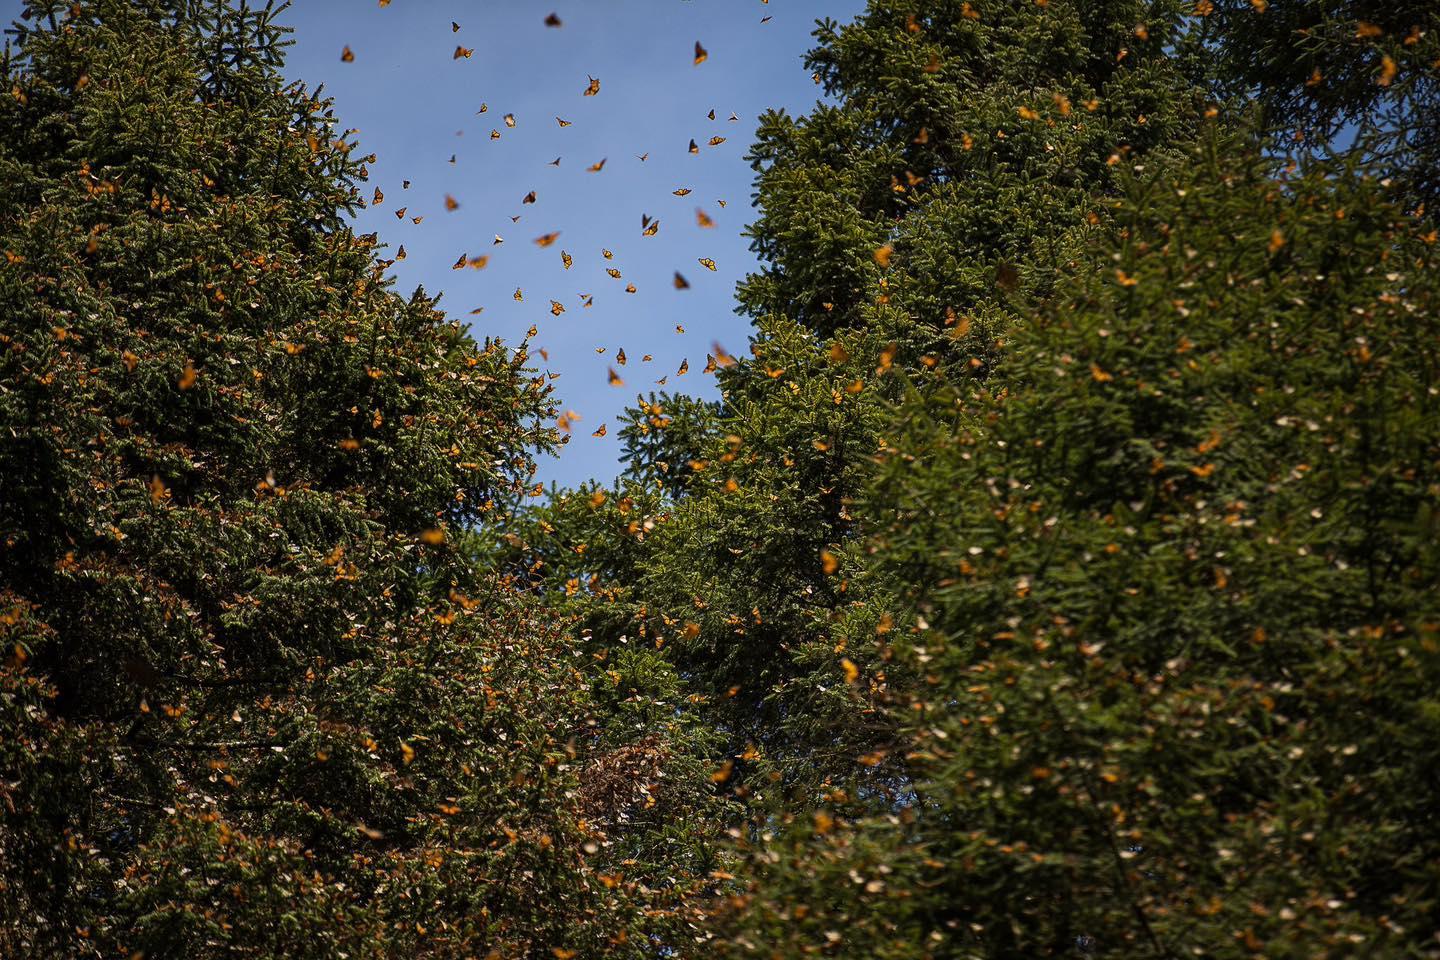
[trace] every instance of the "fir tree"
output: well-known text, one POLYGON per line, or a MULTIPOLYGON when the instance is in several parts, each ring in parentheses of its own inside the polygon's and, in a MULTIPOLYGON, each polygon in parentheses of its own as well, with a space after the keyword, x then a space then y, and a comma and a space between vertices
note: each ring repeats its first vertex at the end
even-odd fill
POLYGON ((1437 430, 1435 230, 1365 172, 1320 165, 1279 181, 1257 147, 1219 134, 1183 166, 1137 177, 1109 209, 1115 223, 1052 296, 1010 331, 996 381, 916 393, 904 406, 867 509, 891 521, 871 542, 895 581, 911 585, 895 639, 881 654, 926 674, 902 720, 915 791, 899 809, 844 795, 755 852, 759 884, 741 902, 736 947, 764 944, 770 954, 898 957, 1426 955, 1433 950, 1435 710, 1440 434, 1437 430))
MULTIPOLYGON (((846 645, 884 631, 893 584, 870 576, 862 543, 866 520, 856 512, 890 413, 909 376, 926 376, 938 366, 961 379, 987 375, 1012 304, 1043 293, 1075 249, 1120 166, 1187 139, 1203 109, 1193 53, 1178 5, 1056 3, 987 5, 877 1, 853 24, 822 23, 808 63, 832 100, 800 118, 776 112, 763 117, 752 154, 760 215, 750 233, 766 268, 742 284, 738 303, 756 322, 749 356, 712 358, 724 397, 718 417, 706 431, 682 413, 684 472, 671 454, 661 488, 631 483, 597 499, 591 491, 561 499, 523 538, 533 568, 557 594, 562 585, 601 641, 638 633, 660 645, 730 742, 727 760, 750 779, 738 790, 765 789, 775 775, 798 797, 812 797, 828 778, 850 773, 856 754, 876 755, 895 730, 876 704, 890 694, 883 680, 873 688, 846 683, 846 661, 869 656, 846 645)), ((668 434, 680 403, 660 397, 632 411, 630 432, 668 434)), ((905 773, 887 759, 873 774, 887 791, 904 782, 905 773)), ((644 457, 629 468, 641 482, 655 479, 644 457)))
MULTIPOLYGON (((823 24, 809 64, 839 103, 763 121, 754 154, 760 215, 752 234, 768 269, 741 285, 740 305, 757 320, 749 357, 721 364, 722 410, 683 484, 563 497, 535 523, 531 555, 602 636, 653 636, 732 742, 716 778, 752 803, 747 882, 715 915, 736 953, 913 958, 1104 953, 1117 956, 1331 951, 1424 952, 1435 886, 1424 831, 1427 803, 1404 789, 1361 801, 1378 783, 1427 783, 1433 606, 1433 314, 1424 161, 1425 114, 1396 120, 1395 105, 1426 102, 1428 33, 1325 13, 1368 39, 1409 47, 1407 85, 1392 84, 1372 42, 1326 53, 1339 86, 1310 102, 1256 51, 1269 44, 1297 59, 1308 41, 1279 16, 1233 39, 1216 25, 1266 15, 1266 5, 874 4, 852 25, 823 24), (1315 156, 1353 125, 1364 134, 1343 161, 1283 167, 1297 127, 1315 156), (1296 518, 1327 518, 1320 540, 1296 518), (1360 813, 1355 833, 1324 827, 1360 813)), ((633 413, 636 430, 663 431, 667 403, 651 400, 633 413)))
POLYGON ((491 524, 499 502, 531 483, 531 452, 553 444, 546 383, 527 369, 526 348, 474 340, 426 294, 397 295, 377 238, 350 230, 367 164, 320 94, 282 80, 283 5, 114 0, 27 3, 0 100, 0 580, 0 952, 7 956, 296 957, 645 956, 691 934, 680 897, 706 882, 710 864, 682 827, 658 837, 656 817, 703 832, 713 798, 671 718, 576 654, 565 622, 504 590, 462 550, 470 528, 491 524))
POLYGON ((1234 96, 1257 102, 1264 109, 1269 126, 1286 134, 1292 148, 1324 150, 1339 141, 1357 141, 1375 173, 1395 179, 1412 199, 1434 206, 1440 197, 1440 130, 1435 119, 1440 106, 1440 12, 1433 5, 1398 2, 1281 2, 1221 0, 1197 5, 1206 35, 1216 38, 1211 47, 1219 57, 1215 78, 1218 88, 1234 96))

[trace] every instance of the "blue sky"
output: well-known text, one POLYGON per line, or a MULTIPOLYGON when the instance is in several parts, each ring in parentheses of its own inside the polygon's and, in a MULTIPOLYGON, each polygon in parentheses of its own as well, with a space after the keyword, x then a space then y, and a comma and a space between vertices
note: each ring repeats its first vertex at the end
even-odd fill
POLYGON ((559 460, 542 462, 540 479, 569 486, 594 477, 606 482, 618 472, 617 413, 667 374, 669 389, 715 397, 714 378, 701 373, 712 341, 735 352, 745 348, 749 321, 734 314, 733 286, 756 263, 741 232, 751 218, 751 171, 744 160, 760 113, 770 105, 805 112, 820 94, 801 62, 817 17, 851 18, 864 4, 858 0, 551 0, 538 5, 527 0, 394 0, 384 9, 374 0, 298 0, 285 17, 296 30, 287 72, 294 78, 326 85, 342 125, 358 128, 362 149, 378 154, 369 186, 383 190, 384 203, 363 213, 357 226, 408 254, 394 269, 403 293, 422 283, 450 313, 469 320, 477 337, 498 336, 516 344, 533 324, 540 328, 531 345, 545 349, 561 405, 581 415, 559 460), (491 256, 484 270, 451 268, 461 254, 491 256), (641 217, 647 214, 662 223, 654 237, 642 236, 641 217), (709 51, 704 64, 693 64, 697 40, 709 51), (546 249, 534 240, 558 230, 560 237, 546 249), (597 96, 583 96, 591 76, 601 80, 597 96), (692 286, 680 292, 672 281, 678 269, 692 286), (698 226, 697 208, 714 220, 713 229, 698 226), (624 378, 624 387, 608 385, 611 366, 624 378), (474 51, 469 58, 454 59, 457 44, 474 51), (551 11, 561 17, 561 28, 544 25, 551 11), (606 439, 591 436, 602 423, 610 426, 606 439), (562 303, 566 313, 552 317, 551 300, 562 303), (561 250, 574 257, 571 270, 562 266, 561 250), (593 294, 593 307, 583 308, 580 293, 593 294), (685 358, 691 372, 675 376, 685 358), (447 194, 460 205, 447 213, 447 194), (621 347, 629 363, 614 362, 621 347), (355 60, 341 62, 347 45, 355 60), (713 273, 697 261, 713 259, 713 273))

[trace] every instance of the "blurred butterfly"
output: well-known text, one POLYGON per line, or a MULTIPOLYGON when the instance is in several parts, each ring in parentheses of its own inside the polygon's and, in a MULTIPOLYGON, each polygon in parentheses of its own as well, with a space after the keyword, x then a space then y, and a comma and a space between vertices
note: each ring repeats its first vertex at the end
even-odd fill
POLYGON ((696 41, 694 49, 694 63, 697 67, 708 59, 708 53, 698 40, 696 41))
POLYGON ((589 82, 582 96, 593 96, 597 95, 600 89, 600 80, 593 77, 588 77, 589 82))
POLYGON ((716 264, 714 260, 709 258, 699 258, 698 262, 707 269, 713 272, 717 270, 716 264))

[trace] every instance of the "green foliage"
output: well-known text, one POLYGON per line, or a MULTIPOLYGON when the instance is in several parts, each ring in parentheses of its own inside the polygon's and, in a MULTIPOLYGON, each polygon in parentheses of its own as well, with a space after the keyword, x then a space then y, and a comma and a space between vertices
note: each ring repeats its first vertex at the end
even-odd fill
POLYGON ((1063 238, 1092 208, 1092 198, 1111 188, 1115 155, 1129 158, 1183 142, 1198 113, 1193 46, 1182 32, 1181 4, 1058 2, 1043 5, 877 0, 852 24, 823 23, 808 62, 837 106, 820 105, 801 119, 773 113, 763 118, 751 159, 757 171, 760 217, 751 228, 755 250, 771 266, 742 285, 740 302, 755 318, 781 313, 821 333, 874 324, 870 311, 883 277, 894 288, 889 305, 905 314, 904 325, 939 327, 947 309, 966 310, 991 296, 1000 264, 1020 269, 1026 284, 1037 284, 1066 257, 1063 238), (887 243, 895 249, 893 272, 874 260, 874 252, 887 243))
POLYGON ((620 431, 626 476, 644 486, 653 486, 673 499, 681 496, 697 473, 698 463, 706 448, 706 441, 715 434, 719 408, 714 402, 700 401, 683 394, 651 393, 648 398, 637 397, 637 407, 626 409, 620 431))
POLYGON ((0 952, 8 956, 588 957, 824 956, 910 960, 1052 956, 1435 957, 1440 890, 1433 797, 1440 788, 1440 356, 1434 191, 1435 17, 1408 4, 1060 0, 1016 3, 874 0, 853 24, 821 23, 809 63, 829 98, 804 117, 767 114, 752 153, 760 214, 750 234, 764 265, 738 292, 756 327, 746 355, 712 357, 723 400, 643 396, 624 418, 625 476, 518 509, 533 493, 531 452, 555 445, 548 391, 521 348, 473 340, 423 293, 396 295, 377 241, 348 230, 365 165, 319 95, 278 79, 285 38, 272 5, 31 1, 0 118, 0 825, 0 952))
MULTIPOLYGON (((600 632, 645 629, 700 694, 705 715, 728 735, 750 821, 732 831, 748 869, 712 921, 737 955, 922 957, 1428 954, 1438 888, 1427 825, 1434 766, 1436 362, 1431 221, 1410 206, 1428 174, 1419 154, 1393 150, 1396 131, 1418 144, 1429 129, 1393 112, 1428 95, 1424 30, 1408 52, 1409 81, 1350 83, 1331 103, 1285 100, 1284 57, 1267 87, 1264 45, 1304 47, 1278 17, 1231 39, 1215 28, 1262 11, 1123 4, 874 4, 852 25, 823 24, 810 64, 835 100, 800 118, 766 116, 753 152, 760 214, 751 235, 768 268, 741 285, 740 304, 757 319, 749 357, 720 370, 723 405, 699 469, 620 555, 601 523, 577 552, 564 498, 545 517, 558 541, 537 569, 604 569, 603 592, 574 589, 570 603, 600 632), (1316 139, 1361 131, 1343 160, 1289 165, 1266 130, 1309 125, 1316 139)), ((1352 73, 1374 56, 1369 39, 1335 53, 1352 73)))
POLYGON ((1204 6, 1208 16, 1205 26, 1221 59, 1216 81, 1232 95, 1255 99, 1266 108, 1270 124, 1299 143, 1323 148, 1338 139, 1360 134, 1373 170, 1396 179, 1412 197, 1433 205, 1440 199, 1440 133, 1433 119, 1440 104, 1440 11, 1429 5, 1381 0, 1315 2, 1220 0, 1204 6))
MULTIPOLYGON (((876 2, 854 25, 822 24, 809 64, 835 102, 798 119, 774 112, 763 118, 753 153, 760 216, 750 233, 767 268, 741 285, 740 304, 757 322, 748 358, 720 358, 721 409, 713 419, 671 397, 652 401, 632 415, 628 474, 645 487, 617 486, 606 504, 646 503, 635 518, 608 516, 597 525, 586 493, 561 498, 537 516, 522 564, 582 616, 600 642, 635 634, 657 640, 736 755, 759 752, 773 768, 739 762, 742 795, 765 790, 777 770, 787 795, 813 798, 829 779, 851 775, 855 755, 883 753, 896 728, 877 708, 891 683, 882 670, 872 686, 846 682, 846 657, 864 657, 885 623, 896 585, 868 575, 864 518, 854 510, 906 381, 939 368, 962 380, 987 373, 1013 303, 1041 294, 1075 249, 1119 165, 1188 137, 1202 109, 1187 55, 1166 50, 1182 22, 1174 5, 1007 5, 982 13, 963 3, 876 2), (654 485, 659 460, 670 464, 663 484, 654 485), (1149 41, 1136 40, 1135 25, 1149 22, 1149 41)), ((872 777, 905 777, 886 759, 872 777)))
POLYGON ((550 957, 555 948, 589 956, 642 956, 690 932, 682 901, 713 866, 696 841, 710 830, 713 791, 658 706, 618 700, 609 678, 571 643, 566 621, 497 586, 463 549, 465 527, 491 524, 498 507, 531 484, 531 451, 551 448, 549 391, 520 349, 474 340, 421 291, 406 299, 394 292, 376 241, 347 227, 366 165, 319 95, 281 81, 280 6, 110 1, 59 3, 29 3, 0 102, 0 535, 0 953, 18 958, 63 956, 550 957), (624 793, 581 786, 627 770, 624 793))
POLYGON ((1117 228, 1006 340, 1001 376, 985 384, 917 392, 903 407, 868 507, 890 521, 872 543, 913 611, 897 653, 927 676, 902 713, 915 790, 910 803, 861 812, 841 797, 824 819, 796 826, 754 858, 762 882, 745 906, 739 944, 763 942, 778 956, 802 955, 820 944, 839 957, 1183 956, 1430 955, 1440 882, 1432 827, 1440 632, 1437 622, 1440 364, 1434 231, 1364 173, 1320 165, 1281 182, 1243 142, 1217 135, 1184 166, 1138 177, 1110 208, 1117 228))

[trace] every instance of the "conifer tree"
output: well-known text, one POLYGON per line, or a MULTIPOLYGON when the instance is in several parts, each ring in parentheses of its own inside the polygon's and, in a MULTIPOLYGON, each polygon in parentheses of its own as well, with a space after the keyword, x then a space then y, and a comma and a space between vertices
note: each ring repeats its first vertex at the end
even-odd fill
MULTIPOLYGON (((1194 152, 1171 148, 1112 163, 1118 189, 1093 196, 1093 230, 1076 232, 1060 260, 1023 259, 983 373, 968 383, 938 362, 935 376, 915 378, 881 440, 880 468, 855 512, 869 523, 870 578, 886 585, 897 610, 870 663, 858 657, 857 685, 892 684, 879 708, 898 728, 889 750, 907 763, 888 795, 864 774, 833 784, 822 806, 771 805, 750 835, 749 885, 718 912, 735 955, 898 957, 1429 955, 1437 890, 1427 790, 1433 757, 1437 461, 1435 227, 1424 207, 1426 115, 1395 110, 1423 100, 1437 68, 1412 55, 1408 88, 1392 92, 1371 42, 1327 49, 1327 70, 1347 84, 1304 103, 1253 49, 1270 43, 1303 60, 1307 41, 1275 20, 1233 40, 1213 33, 1213 5, 1201 4, 1186 30, 1218 55, 1205 85, 1235 99, 1219 123, 1259 102, 1281 141, 1237 123, 1208 133, 1194 152), (1283 159, 1297 128, 1322 141, 1349 124, 1360 137, 1338 160, 1283 159), (1056 268, 1051 283, 1024 285, 1030 270, 1056 268)), ((1426 40, 1422 27, 1368 29, 1365 11, 1326 12, 1333 36, 1426 40)), ((1261 18, 1264 3, 1229 15, 1261 18)))
POLYGON ((1398 182, 1411 199, 1435 206, 1440 197, 1440 130, 1435 119, 1440 107, 1440 12, 1434 5, 1376 0, 1357 2, 1262 2, 1221 0, 1197 5, 1206 32, 1219 41, 1210 45, 1221 61, 1215 66, 1216 85, 1230 95, 1258 102, 1265 111, 1268 126, 1285 133, 1291 149, 1309 147, 1322 152, 1338 140, 1352 140, 1367 151, 1371 169, 1398 182))
POLYGON ((282 80, 283 4, 133 0, 31 1, 18 24, 0 101, 0 754, 0 952, 6 956, 293 957, 650 956, 692 936, 683 899, 713 866, 690 837, 710 822, 711 791, 672 715, 574 649, 566 622, 503 589, 460 548, 510 494, 531 484, 531 452, 551 447, 549 393, 520 348, 474 340, 421 290, 406 298, 394 291, 378 239, 350 230, 367 164, 320 94, 282 80))
POLYGON ((1433 813, 1435 685, 1440 665, 1436 596, 1440 445, 1434 227, 1363 171, 1321 164, 1279 181, 1256 144, 1218 134, 1184 165, 1138 176, 1108 208, 1115 222, 1052 297, 1012 328, 994 381, 917 393, 905 403, 867 509, 890 522, 871 542, 895 581, 911 585, 890 656, 926 674, 902 725, 915 788, 907 803, 882 809, 845 795, 755 849, 756 887, 738 901, 737 954, 763 943, 770 956, 924 957, 1429 955, 1437 891, 1433 813))
MULTIPOLYGON (((701 696, 735 751, 715 775, 752 803, 745 883, 714 915, 736 955, 924 958, 1059 955, 1342 955, 1349 949, 1424 956, 1435 895, 1425 799, 1390 784, 1429 782, 1433 672, 1434 310, 1424 147, 1433 75, 1426 18, 1297 4, 913 4, 877 1, 852 25, 823 24, 810 64, 836 100, 799 119, 767 116, 754 152, 760 217, 752 231, 767 269, 741 286, 741 306, 757 320, 750 358, 721 364, 722 410, 683 483, 560 498, 526 541, 600 634, 652 636, 701 696), (1297 139, 1319 157, 1355 128, 1360 141, 1340 162, 1283 161, 1297 139), (1332 86, 1294 82, 1290 64, 1323 55, 1332 86), (1295 19, 1326 22, 1329 46, 1315 55, 1295 19)), ((669 401, 652 398, 633 412, 632 430, 663 433, 669 401)), ((681 449, 697 448, 688 416, 681 449)))
MULTIPOLYGON (((732 762, 762 788, 776 774, 805 796, 892 737, 893 726, 876 705, 890 693, 883 679, 872 688, 846 683, 857 654, 847 637, 869 642, 881 631, 894 585, 869 575, 856 501, 865 487, 888 416, 908 377, 940 368, 963 379, 987 374, 1012 301, 1041 295, 1069 257, 1120 166, 1187 139, 1202 109, 1194 52, 1177 4, 978 4, 876 0, 854 24, 822 23, 808 63, 831 99, 803 117, 765 115, 752 154, 760 213, 750 235, 766 267, 740 286, 739 307, 756 321, 749 356, 713 358, 724 400, 712 428, 702 431, 674 399, 652 398, 632 411, 629 430, 654 437, 682 424, 684 462, 669 452, 663 489, 631 483, 604 496, 588 490, 559 500, 521 537, 533 568, 557 594, 562 586, 601 640, 638 634, 659 644, 730 742, 732 762)), ((888 759, 874 773, 878 780, 904 781, 888 759)), ((631 474, 654 480, 643 463, 631 474)))

